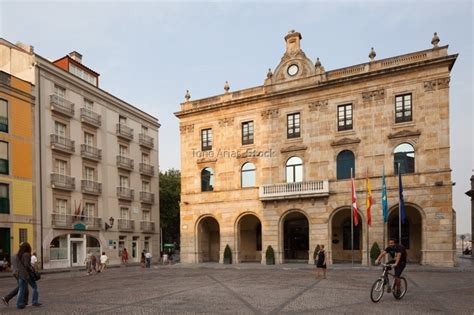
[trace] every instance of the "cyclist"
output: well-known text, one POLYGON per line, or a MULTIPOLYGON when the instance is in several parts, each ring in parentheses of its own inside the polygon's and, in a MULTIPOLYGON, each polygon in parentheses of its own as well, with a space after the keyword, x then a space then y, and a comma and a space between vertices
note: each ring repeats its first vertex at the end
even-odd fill
POLYGON ((404 246, 400 244, 394 239, 389 239, 389 245, 377 258, 375 262, 379 265, 381 258, 388 254, 390 255, 392 259, 390 263, 392 263, 392 267, 394 268, 395 272, 394 279, 395 277, 395 287, 397 294, 400 294, 400 277, 406 265, 407 259, 407 252, 404 246))

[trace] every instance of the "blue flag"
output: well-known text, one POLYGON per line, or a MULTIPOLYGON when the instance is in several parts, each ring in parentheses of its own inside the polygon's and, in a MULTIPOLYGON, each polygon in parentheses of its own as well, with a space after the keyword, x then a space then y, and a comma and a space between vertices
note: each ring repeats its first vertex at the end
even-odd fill
POLYGON ((384 173, 384 169, 383 168, 382 185, 382 208, 384 223, 387 223, 388 221, 388 204, 386 186, 385 177, 384 173))
POLYGON ((398 171, 399 179, 399 208, 401 220, 402 224, 405 224, 406 216, 404 201, 403 195, 402 178, 401 172, 399 166, 399 173, 398 171))

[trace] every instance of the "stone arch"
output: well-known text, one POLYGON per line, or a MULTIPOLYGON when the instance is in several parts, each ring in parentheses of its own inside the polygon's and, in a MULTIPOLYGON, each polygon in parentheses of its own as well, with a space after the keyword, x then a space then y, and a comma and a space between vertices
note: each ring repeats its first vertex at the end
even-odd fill
POLYGON ((237 263, 244 262, 260 262, 262 258, 262 220, 255 212, 247 211, 238 215, 234 223, 235 238, 235 260, 237 263))
POLYGON ((209 214, 205 214, 196 220, 195 230, 196 250, 196 262, 200 263, 203 262, 219 262, 220 256, 220 224, 217 218, 213 215, 209 214))
POLYGON ((280 263, 295 261, 296 262, 300 261, 309 262, 311 256, 310 253, 310 243, 311 227, 309 215, 304 211, 300 209, 291 209, 286 211, 280 216, 279 223, 279 251, 280 263))

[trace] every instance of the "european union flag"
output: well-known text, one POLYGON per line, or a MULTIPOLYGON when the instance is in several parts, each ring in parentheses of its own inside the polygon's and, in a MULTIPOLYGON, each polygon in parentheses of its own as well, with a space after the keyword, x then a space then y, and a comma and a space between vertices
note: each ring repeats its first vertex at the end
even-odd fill
POLYGON ((388 204, 386 186, 385 177, 384 173, 384 169, 383 168, 382 185, 382 208, 384 223, 387 223, 388 221, 388 204))

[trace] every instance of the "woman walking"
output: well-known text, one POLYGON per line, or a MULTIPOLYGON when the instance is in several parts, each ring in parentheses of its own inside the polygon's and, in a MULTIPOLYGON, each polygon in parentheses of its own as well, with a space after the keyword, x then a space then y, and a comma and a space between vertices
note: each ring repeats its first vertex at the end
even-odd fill
POLYGON ((324 247, 324 245, 321 245, 321 248, 317 255, 317 277, 320 277, 320 271, 323 270, 323 278, 326 279, 326 266, 327 256, 324 247))
POLYGON ((37 286, 36 282, 32 276, 34 270, 31 264, 31 245, 27 242, 23 242, 20 246, 19 250, 16 256, 16 260, 18 271, 18 278, 19 290, 17 298, 17 308, 21 309, 25 308, 25 303, 24 298, 28 284, 30 285, 33 290, 32 301, 32 306, 41 306, 41 303, 39 303, 39 295, 37 286))

